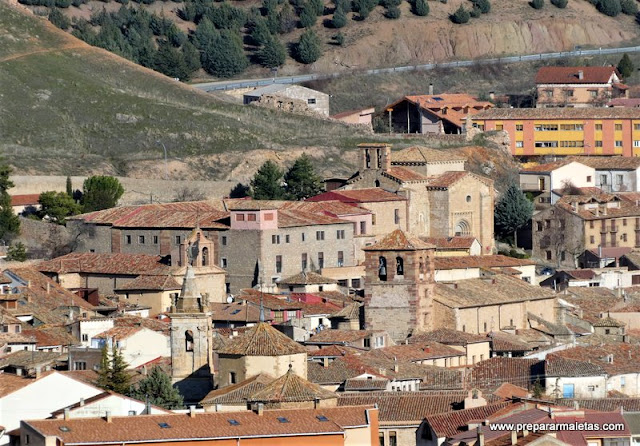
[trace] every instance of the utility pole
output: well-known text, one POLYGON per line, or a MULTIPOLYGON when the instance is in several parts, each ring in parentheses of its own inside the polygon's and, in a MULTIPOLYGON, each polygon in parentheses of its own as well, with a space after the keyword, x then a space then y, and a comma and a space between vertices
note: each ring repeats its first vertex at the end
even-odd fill
POLYGON ((166 147, 164 143, 158 140, 156 142, 157 144, 162 146, 164 151, 164 155, 165 173, 165 179, 167 180, 169 179, 168 166, 167 155, 167 151, 166 147))

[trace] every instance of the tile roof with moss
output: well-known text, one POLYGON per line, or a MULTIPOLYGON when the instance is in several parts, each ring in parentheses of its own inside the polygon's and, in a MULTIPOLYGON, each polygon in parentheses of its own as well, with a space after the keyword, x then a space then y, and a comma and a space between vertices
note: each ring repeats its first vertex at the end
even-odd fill
POLYGON ((278 403, 276 402, 299 402, 332 399, 337 398, 337 394, 327 390, 319 385, 306 380, 295 373, 290 365, 289 370, 284 375, 269 383, 261 389, 252 394, 249 398, 248 402, 278 403))
POLYGON ((278 284, 291 285, 298 285, 321 284, 334 284, 338 282, 334 279, 326 277, 314 272, 310 271, 303 271, 293 276, 280 280, 278 284))
POLYGON ((210 391, 200 402, 201 405, 206 406, 218 404, 246 404, 251 395, 262 389, 268 384, 274 380, 272 376, 262 373, 253 376, 238 383, 210 391))
POLYGON ((219 355, 261 356, 281 356, 299 354, 306 354, 305 348, 268 324, 261 322, 252 327, 244 333, 231 341, 228 345, 219 351, 219 355))
POLYGON ((465 269, 470 268, 485 268, 508 267, 519 267, 537 264, 529 259, 521 259, 500 255, 487 255, 477 256, 450 256, 434 257, 435 270, 465 269))
POLYGON ((165 266, 168 271, 169 267, 161 263, 161 256, 141 254, 117 253, 71 253, 66 255, 38 263, 36 267, 40 272, 61 274, 74 273, 119 274, 135 276, 165 266))
POLYGON ((595 327, 613 327, 618 328, 627 326, 626 325, 626 324, 608 316, 600 319, 593 323, 594 328, 595 327))
POLYGON ((148 275, 142 274, 120 286, 116 291, 163 291, 180 290, 181 286, 172 275, 148 275))
POLYGON ((427 332, 419 332, 408 338, 408 343, 420 343, 433 341, 449 345, 466 345, 472 343, 488 342, 489 340, 483 336, 465 332, 444 328, 439 329, 427 332))
POLYGON ((373 245, 364 247, 363 250, 368 251, 376 251, 380 250, 385 251, 411 251, 418 250, 435 249, 435 246, 423 241, 418 237, 399 229, 396 230, 388 234, 379 241, 373 245))
POLYGON ((605 372, 610 376, 632 373, 637 373, 640 368, 640 345, 627 343, 614 342, 612 343, 584 346, 578 346, 553 353, 553 357, 558 357, 580 363, 580 369, 588 371, 595 366, 605 372))
POLYGON ((344 345, 356 342, 376 334, 384 334, 384 331, 380 330, 351 330, 329 329, 325 329, 313 335, 304 343, 312 345, 317 344, 340 344, 344 345))

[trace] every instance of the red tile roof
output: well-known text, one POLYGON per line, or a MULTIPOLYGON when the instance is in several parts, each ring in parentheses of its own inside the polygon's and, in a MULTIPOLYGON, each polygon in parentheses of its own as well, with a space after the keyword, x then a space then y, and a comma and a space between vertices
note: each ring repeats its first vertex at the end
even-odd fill
POLYGON ((535 80, 535 84, 608 84, 615 73, 619 79, 620 75, 615 67, 609 66, 584 66, 574 67, 552 66, 541 67, 536 75, 535 80), (579 75, 580 70, 583 73, 582 80, 579 75))
MULTIPOLYGON (((636 373, 640 368, 640 345, 627 343, 609 343, 605 345, 579 346, 556 352, 553 353, 552 358, 561 358, 574 361, 581 364, 578 367, 586 373, 591 373, 591 370, 596 368, 604 371, 611 376, 629 373, 636 373)), ((547 356, 547 362, 549 362, 549 356, 547 356)))
POLYGON ((346 355, 360 352, 360 350, 353 347, 334 344, 320 348, 316 350, 308 351, 308 357, 337 357, 346 356, 346 355))
POLYGON ((24 422, 43 435, 58 438, 64 444, 86 445, 100 443, 117 444, 135 442, 144 443, 148 442, 215 439, 227 438, 232 439, 245 438, 334 434, 342 436, 345 428, 370 425, 366 412, 369 406, 318 409, 266 410, 261 416, 251 411, 227 413, 199 413, 194 417, 184 414, 144 415, 133 417, 113 417, 111 423, 102 418, 89 418, 40 420, 24 422), (285 417, 287 422, 279 421, 279 417, 285 417), (327 417, 327 421, 322 421, 319 416, 327 417), (229 420, 236 420, 233 424, 229 420), (165 422, 167 427, 163 428, 165 422))
POLYGON ((386 191, 380 188, 371 188, 367 189, 337 190, 326 192, 310 198, 306 201, 330 201, 335 200, 350 203, 385 202, 388 201, 406 201, 406 198, 386 191))
POLYGON ((292 285, 297 285, 320 284, 334 284, 338 282, 334 279, 325 277, 317 273, 310 271, 304 271, 293 276, 280 280, 279 284, 292 285))
POLYGON ((269 383, 262 388, 251 395, 248 399, 249 402, 277 403, 286 402, 312 402, 317 400, 336 399, 339 396, 335 393, 325 389, 319 385, 306 380, 297 375, 290 366, 288 372, 284 375, 269 383))
POLYGON ((593 168, 597 170, 635 170, 640 168, 640 158, 636 157, 612 156, 608 156, 604 157, 600 156, 578 156, 570 158, 571 161, 575 161, 593 168))
POLYGON ((317 344, 347 344, 352 343, 373 335, 376 333, 381 334, 384 332, 380 330, 375 331, 373 330, 349 330, 325 329, 310 337, 305 343, 310 345, 317 344))
POLYGON ((148 291, 156 291, 179 290, 181 289, 181 285, 177 282, 173 276, 168 274, 164 275, 149 275, 143 274, 119 287, 116 291, 129 291, 133 290, 148 291))
POLYGON ((299 210, 279 209, 278 212, 278 228, 297 227, 319 225, 326 225, 337 224, 352 225, 353 222, 341 219, 327 215, 304 212, 299 210))
POLYGON ((81 344, 77 339, 67 332, 65 327, 49 327, 45 325, 34 329, 30 329, 22 330, 22 334, 26 336, 33 336, 36 341, 37 347, 45 347, 62 346, 66 347, 81 344))
POLYGON ((403 344, 375 349, 368 352, 362 355, 375 357, 382 355, 388 359, 409 361, 413 362, 427 360, 433 360, 442 358, 461 357, 467 356, 465 352, 434 341, 421 343, 403 344))
POLYGON ((451 186, 463 178, 471 174, 466 171, 454 171, 452 172, 446 172, 440 175, 433 177, 428 181, 427 189, 445 189, 451 186))
POLYGON ((388 234, 382 239, 373 245, 364 247, 363 250, 374 251, 380 250, 387 251, 407 251, 431 249, 435 249, 435 246, 428 243, 413 235, 398 229, 388 234))
POLYGON ((441 94, 439 95, 420 95, 406 96, 386 108, 393 108, 398 104, 406 100, 418 106, 429 113, 433 114, 439 118, 450 122, 461 127, 467 115, 472 115, 482 109, 493 107, 493 104, 487 101, 481 101, 467 94, 441 94))
POLYGON ((123 340, 128 338, 132 336, 142 330, 142 327, 115 327, 93 336, 93 338, 100 339, 112 339, 123 340))
POLYGON ((534 261, 527 259, 520 259, 499 255, 487 255, 483 256, 466 256, 434 257, 435 270, 465 269, 468 268, 484 268, 507 267, 516 267, 530 265, 535 265, 534 261))
POLYGON ((571 163, 573 161, 566 159, 562 160, 541 164, 538 164, 521 168, 520 171, 522 173, 548 173, 553 171, 561 167, 563 167, 571 163))
POLYGON ((207 394, 207 396, 200 401, 200 405, 231 404, 242 404, 246 405, 248 399, 251 395, 265 387, 268 383, 272 382, 274 378, 269 375, 261 373, 253 376, 239 383, 213 390, 207 394))
POLYGON ((266 323, 259 323, 232 340, 228 345, 219 351, 219 355, 223 354, 228 355, 255 356, 282 356, 306 353, 304 347, 266 323))
POLYGON ((514 397, 526 398, 530 396, 530 394, 527 389, 519 386, 514 385, 510 383, 503 383, 492 393, 495 395, 506 400, 514 397))
POLYGON ((554 119, 640 119, 640 108, 608 107, 551 107, 549 108, 494 108, 482 111, 477 114, 473 117, 474 122, 489 120, 528 120, 533 119, 537 120, 554 119))
POLYGON ((455 151, 450 149, 436 149, 419 146, 412 146, 392 153, 392 165, 399 163, 424 164, 429 163, 466 161, 466 158, 455 151))
POLYGON ((497 402, 497 403, 466 409, 441 412, 430 412, 424 414, 425 421, 433 430, 438 438, 446 438, 451 437, 467 429, 468 424, 472 421, 477 420, 484 420, 499 411, 511 406, 510 402, 497 402))
POLYGON ((544 363, 536 359, 522 358, 494 357, 478 363, 471 367, 470 383, 473 387, 491 389, 495 389, 504 383, 510 383, 518 386, 527 388, 534 381, 536 376, 542 376, 544 372, 544 363))
POLYGON ((39 204, 39 194, 22 194, 20 195, 11 195, 11 206, 24 206, 35 205, 39 204))
POLYGON ((443 328, 432 331, 415 334, 407 339, 409 343, 420 343, 433 341, 449 345, 466 345, 470 343, 490 342, 485 336, 443 328))
POLYGON ((475 237, 467 236, 454 236, 450 237, 419 237, 424 241, 435 246, 437 250, 467 249, 471 248, 476 239, 475 237))
POLYGON ((406 167, 394 166, 388 170, 383 172, 383 175, 389 176, 402 182, 408 182, 425 181, 429 180, 429 178, 411 169, 406 167))
POLYGON ((112 253, 72 253, 47 261, 41 262, 36 265, 37 269, 42 272, 62 274, 75 273, 117 274, 135 276, 164 267, 168 270, 167 266, 160 263, 161 257, 152 255, 138 254, 112 253))

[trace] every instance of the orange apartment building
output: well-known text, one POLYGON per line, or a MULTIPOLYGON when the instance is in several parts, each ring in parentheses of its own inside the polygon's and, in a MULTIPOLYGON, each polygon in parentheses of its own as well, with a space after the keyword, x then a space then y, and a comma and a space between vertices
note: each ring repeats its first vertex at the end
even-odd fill
POLYGON ((372 406, 348 406, 318 409, 263 410, 260 404, 254 411, 237 412, 197 413, 193 408, 186 414, 145 415, 121 417, 113 417, 108 413, 102 418, 72 418, 22 421, 19 434, 11 434, 13 446, 63 446, 67 444, 78 446, 90 446, 110 444, 124 446, 131 443, 138 445, 171 446, 367 446, 378 446, 378 409, 372 406))
POLYGON ((506 108, 494 108, 477 113, 473 118, 474 127, 484 131, 504 131, 508 133, 511 154, 515 156, 528 157, 546 155, 568 156, 573 155, 605 155, 640 156, 640 109, 636 108, 525 108, 520 109, 506 108))

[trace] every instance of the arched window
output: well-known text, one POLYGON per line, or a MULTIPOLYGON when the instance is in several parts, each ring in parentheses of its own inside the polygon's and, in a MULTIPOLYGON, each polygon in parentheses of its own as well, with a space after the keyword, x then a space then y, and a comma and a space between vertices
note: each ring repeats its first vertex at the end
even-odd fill
POLYGON ((402 257, 398 256, 397 258, 396 256, 396 275, 399 276, 403 276, 404 274, 404 268, 403 261, 402 257))
POLYGON ((193 350, 193 342, 194 344, 193 332, 190 330, 186 330, 185 333, 185 351, 190 352, 194 351, 193 350))
POLYGON ((209 264, 209 249, 206 247, 205 246, 202 250, 202 266, 208 266, 209 264))
POLYGON ((381 256, 379 259, 378 272, 378 276, 381 281, 386 281, 387 279, 387 262, 385 257, 381 256))
POLYGON ((461 220, 456 224, 455 229, 455 236, 460 236, 469 235, 470 233, 470 228, 468 222, 465 220, 461 220))
POLYGON ((381 184, 379 180, 375 180, 375 184, 374 182, 375 187, 380 187, 381 184))
POLYGON ((422 279, 424 278, 425 269, 425 265, 424 260, 422 257, 419 257, 419 278, 422 279))

